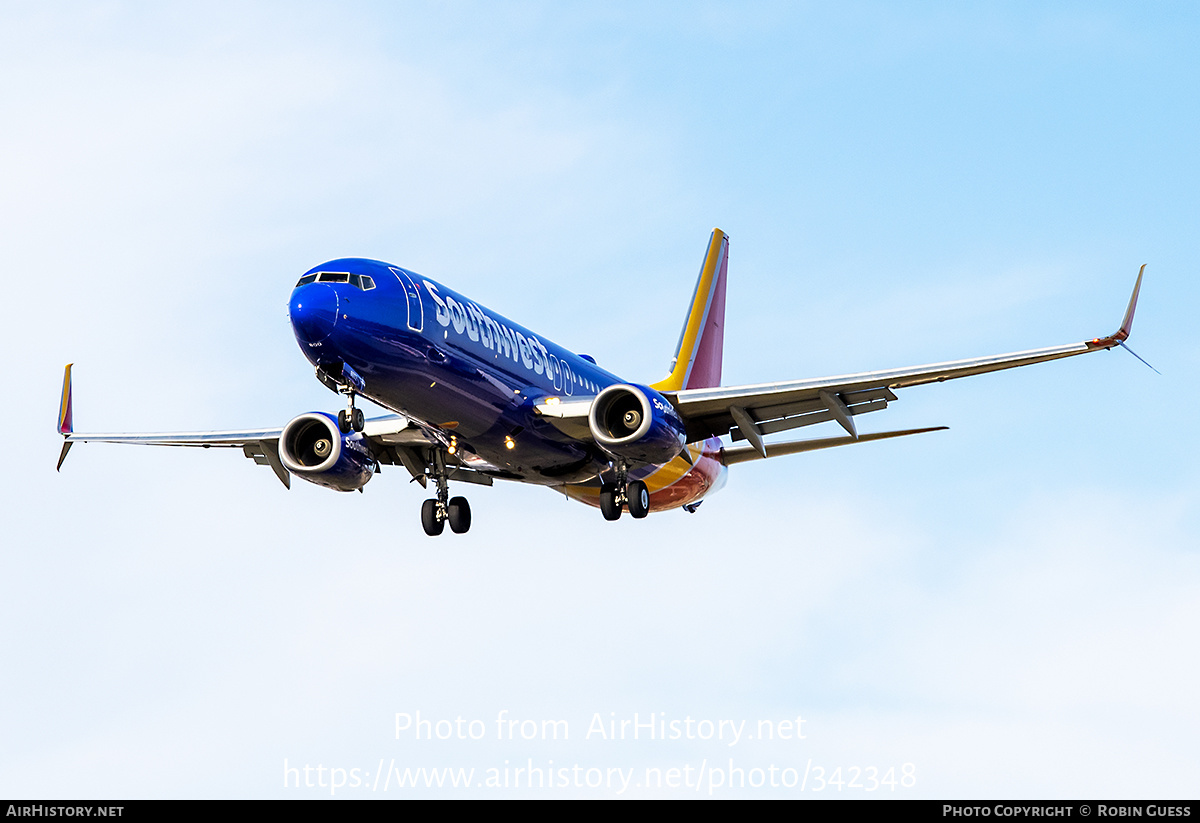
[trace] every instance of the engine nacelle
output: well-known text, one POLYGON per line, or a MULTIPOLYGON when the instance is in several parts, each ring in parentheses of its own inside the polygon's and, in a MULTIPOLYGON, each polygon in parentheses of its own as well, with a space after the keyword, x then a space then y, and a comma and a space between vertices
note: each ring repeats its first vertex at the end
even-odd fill
POLYGON ((603 389, 593 402, 589 412, 588 421, 592 436, 604 451, 614 456, 637 462, 656 464, 665 464, 681 453, 686 442, 686 426, 674 408, 661 394, 647 387, 629 384, 616 384, 603 389))
POLYGON ((371 478, 377 464, 361 434, 356 432, 344 434, 339 430, 335 417, 321 412, 312 412, 298 415, 283 428, 279 442, 279 457, 287 469, 303 479, 316 484, 341 491, 353 491, 362 488, 371 478))

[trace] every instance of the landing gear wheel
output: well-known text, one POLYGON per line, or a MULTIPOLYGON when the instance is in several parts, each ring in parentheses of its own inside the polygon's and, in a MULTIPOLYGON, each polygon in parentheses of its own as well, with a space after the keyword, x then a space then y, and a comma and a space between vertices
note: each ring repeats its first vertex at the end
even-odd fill
POLYGON ((643 481, 632 481, 626 486, 627 503, 630 514, 636 519, 644 518, 648 515, 650 503, 648 489, 643 481))
POLYGON ((337 417, 339 431, 344 434, 348 434, 351 430, 351 421, 348 416, 346 410, 343 410, 338 412, 338 419, 337 417))
POLYGON ((610 521, 615 521, 619 519, 622 512, 622 508, 619 501, 616 488, 611 486, 604 486, 600 492, 599 501, 601 511, 605 520, 610 521))
POLYGON ((445 520, 438 517, 438 501, 435 499, 428 499, 423 502, 421 510, 421 517, 422 525, 426 534, 432 537, 442 534, 445 524, 445 520))
POLYGON ((365 427, 365 417, 363 411, 354 407, 351 421, 353 430, 356 432, 362 432, 365 427))
POLYGON ((448 519, 451 530, 456 534, 463 534, 469 530, 471 523, 471 512, 469 502, 462 496, 450 499, 448 506, 448 519))

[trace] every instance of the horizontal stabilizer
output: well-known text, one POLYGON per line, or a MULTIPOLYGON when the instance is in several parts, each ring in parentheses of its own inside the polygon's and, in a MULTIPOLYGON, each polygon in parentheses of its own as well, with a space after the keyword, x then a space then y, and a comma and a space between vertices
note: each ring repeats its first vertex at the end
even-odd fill
POLYGON ((857 437, 848 436, 814 439, 765 445, 765 456, 754 446, 731 447, 722 449, 720 457, 721 462, 726 466, 759 459, 793 454, 851 444, 887 439, 949 429, 945 426, 857 435, 857 437))

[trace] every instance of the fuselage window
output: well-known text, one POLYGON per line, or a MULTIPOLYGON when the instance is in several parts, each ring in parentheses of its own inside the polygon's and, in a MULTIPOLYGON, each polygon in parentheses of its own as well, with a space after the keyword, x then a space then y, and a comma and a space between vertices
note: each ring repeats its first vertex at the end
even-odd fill
POLYGON ((375 284, 372 277, 365 275, 361 275, 360 280, 361 284, 360 288, 365 291, 370 290, 375 288, 375 284))

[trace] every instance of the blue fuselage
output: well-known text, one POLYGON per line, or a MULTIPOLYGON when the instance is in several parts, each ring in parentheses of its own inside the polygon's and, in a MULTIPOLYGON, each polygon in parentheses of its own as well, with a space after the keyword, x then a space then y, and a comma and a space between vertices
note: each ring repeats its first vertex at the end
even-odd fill
POLYGON ((584 481, 599 476, 611 463, 593 444, 568 437, 535 412, 534 405, 548 397, 591 396, 620 379, 583 357, 570 352, 441 285, 410 271, 377 261, 350 258, 331 261, 308 271, 290 296, 289 312, 297 342, 329 386, 348 364, 366 383, 359 394, 457 440, 457 448, 467 456, 473 453, 504 472, 528 481, 555 484, 584 481))

